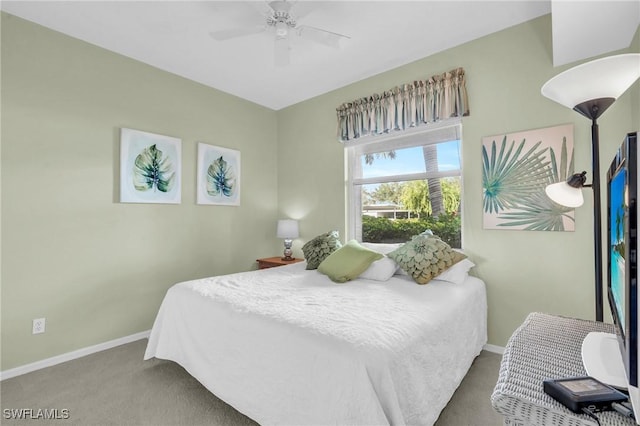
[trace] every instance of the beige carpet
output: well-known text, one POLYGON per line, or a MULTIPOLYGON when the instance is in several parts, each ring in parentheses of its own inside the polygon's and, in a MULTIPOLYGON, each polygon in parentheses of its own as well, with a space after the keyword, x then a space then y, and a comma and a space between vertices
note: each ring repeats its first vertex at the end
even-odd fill
MULTIPOLYGON (((140 340, 99 353, 0 382, 0 391, 2 414, 0 425, 60 425, 116 425, 120 426, 149 425, 257 425, 253 421, 218 399, 175 363, 161 360, 142 361, 147 340, 140 340), (57 409, 58 417, 69 417, 55 420, 7 420, 7 411, 12 409, 33 409, 33 415, 37 415, 37 409, 57 409)), ((436 426, 497 426, 502 424, 501 417, 493 411, 489 399, 497 379, 500 361, 499 355, 483 351, 475 361, 466 377, 437 422, 436 426)))

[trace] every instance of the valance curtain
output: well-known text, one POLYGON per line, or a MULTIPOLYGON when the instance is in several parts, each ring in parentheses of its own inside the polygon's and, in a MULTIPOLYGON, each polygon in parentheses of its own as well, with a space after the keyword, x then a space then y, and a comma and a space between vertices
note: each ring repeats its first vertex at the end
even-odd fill
POLYGON ((406 84, 384 92, 345 103, 337 108, 338 130, 338 139, 343 143, 364 136, 388 133, 394 130, 403 130, 424 124, 449 118, 469 115, 468 100, 463 69, 459 68, 440 75, 433 76, 426 80, 415 81, 411 84, 406 84))

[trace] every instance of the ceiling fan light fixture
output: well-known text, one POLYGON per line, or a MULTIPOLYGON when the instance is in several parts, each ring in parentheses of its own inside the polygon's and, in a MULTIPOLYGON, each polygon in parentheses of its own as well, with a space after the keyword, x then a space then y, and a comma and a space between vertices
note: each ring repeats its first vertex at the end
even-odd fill
POLYGON ((290 41, 297 36, 332 48, 339 49, 341 40, 350 38, 351 37, 320 28, 304 25, 298 25, 295 16, 291 12, 293 3, 286 0, 275 0, 268 3, 270 9, 269 13, 263 16, 265 25, 253 28, 240 28, 210 32, 210 35, 217 40, 225 40, 266 31, 274 37, 274 62, 275 66, 280 67, 286 66, 290 64, 290 41))
POLYGON ((276 36, 281 38, 286 37, 287 37, 289 28, 287 23, 285 22, 277 22, 275 25, 275 30, 276 36))

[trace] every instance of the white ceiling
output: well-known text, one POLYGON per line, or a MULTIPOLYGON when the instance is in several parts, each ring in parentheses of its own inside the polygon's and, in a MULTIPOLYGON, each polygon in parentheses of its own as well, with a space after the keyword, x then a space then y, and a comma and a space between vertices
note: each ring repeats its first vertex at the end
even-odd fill
POLYGON ((252 27, 264 23, 260 13, 265 10, 265 2, 220 1, 29 1, 1 1, 0 6, 4 11, 156 67, 276 110, 503 29, 552 12, 554 63, 559 65, 627 47, 640 23, 640 0, 612 1, 586 1, 556 0, 552 0, 512 1, 433 1, 298 1, 293 5, 292 14, 300 16, 298 23, 313 26, 349 36, 341 42, 341 49, 334 49, 291 34, 290 66, 276 68, 273 57, 274 33, 269 31, 221 42, 213 39, 208 33, 218 30, 252 27))

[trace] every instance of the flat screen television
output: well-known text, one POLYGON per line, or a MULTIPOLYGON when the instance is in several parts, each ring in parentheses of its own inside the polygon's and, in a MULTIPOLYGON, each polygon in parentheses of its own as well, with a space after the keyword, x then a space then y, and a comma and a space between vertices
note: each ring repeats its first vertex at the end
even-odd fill
POLYGON ((637 132, 627 135, 618 150, 607 173, 607 221, 608 235, 607 296, 615 328, 615 335, 604 333, 590 333, 583 344, 583 360, 587 373, 611 385, 628 391, 637 421, 640 420, 640 394, 638 390, 638 289, 637 258, 638 254, 637 215, 638 190, 640 185, 638 173, 639 163, 637 144, 637 132))

